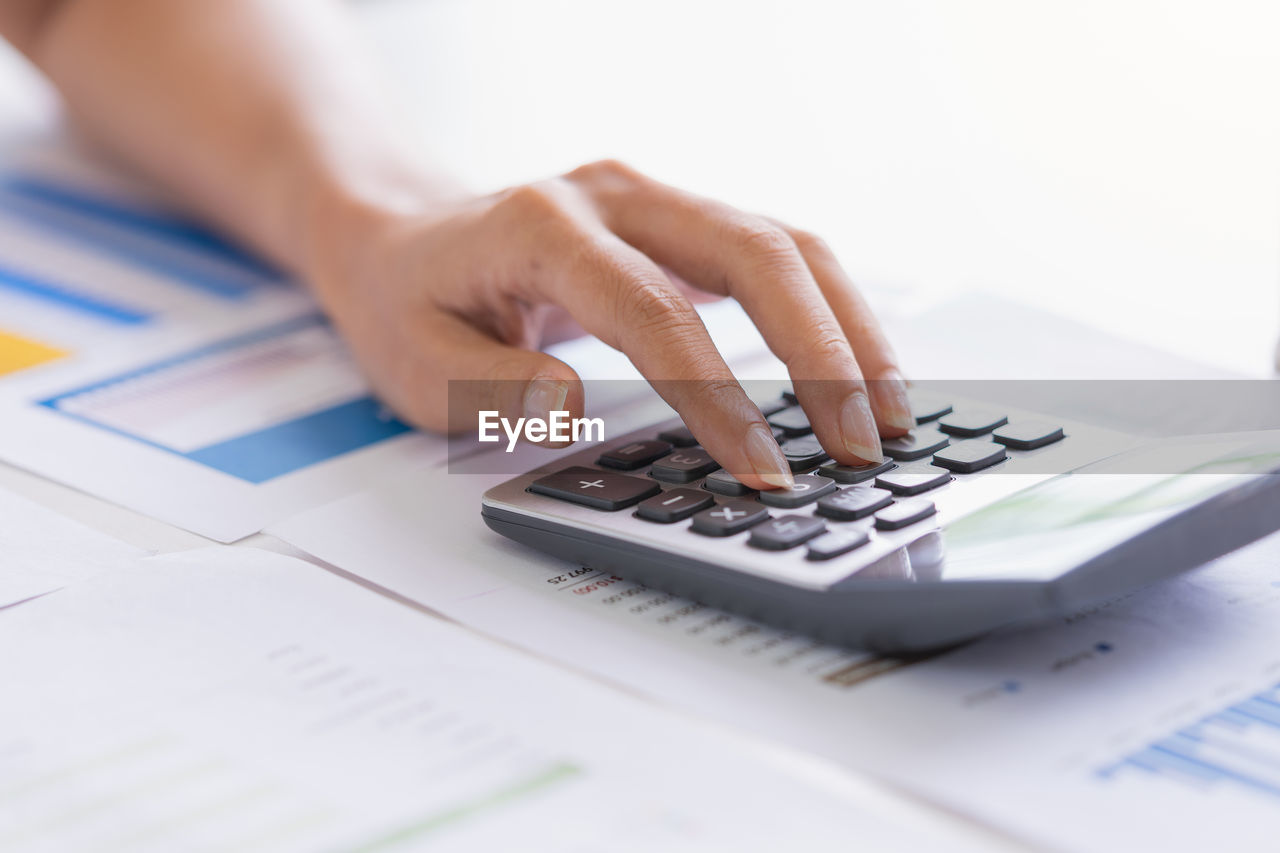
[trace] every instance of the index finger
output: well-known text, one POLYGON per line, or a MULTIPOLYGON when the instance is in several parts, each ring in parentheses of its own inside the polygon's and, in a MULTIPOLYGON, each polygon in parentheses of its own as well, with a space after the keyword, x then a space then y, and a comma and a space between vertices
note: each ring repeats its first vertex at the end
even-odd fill
POLYGON ((626 241, 706 290, 735 296, 755 323, 773 352, 787 365, 798 397, 820 442, 833 458, 847 465, 882 459, 878 428, 859 364, 841 326, 795 244, 783 230, 758 217, 751 217, 721 203, 703 199, 637 176, 629 192, 604 191, 599 197, 609 225, 626 241))
POLYGON ((547 295, 571 312, 584 328, 607 344, 623 351, 683 420, 712 458, 746 485, 759 489, 789 487, 794 481, 789 466, 759 408, 748 397, 724 361, 691 304, 651 260, 609 233, 579 235, 577 248, 560 256, 574 259, 549 283, 547 295))

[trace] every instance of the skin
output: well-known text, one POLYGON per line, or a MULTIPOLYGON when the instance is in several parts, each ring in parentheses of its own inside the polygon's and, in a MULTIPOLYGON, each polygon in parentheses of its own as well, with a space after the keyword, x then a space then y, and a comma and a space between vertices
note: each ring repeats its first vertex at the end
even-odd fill
POLYGON ((313 289, 382 398, 413 423, 437 431, 475 430, 477 409, 495 409, 512 418, 563 409, 582 414, 581 383, 571 367, 537 350, 550 331, 571 321, 627 355, 717 460, 751 487, 788 486, 792 476, 757 407, 749 402, 690 304, 696 293, 737 298, 790 372, 801 403, 826 451, 843 464, 880 460, 880 436, 899 436, 913 425, 897 360, 866 302, 824 243, 809 233, 664 185, 616 161, 595 162, 558 177, 487 194, 467 192, 416 152, 364 60, 341 4, 325 0, 7 0, 0 7, 0 31, 56 84, 77 127, 119 160, 167 187, 189 207, 294 273, 313 289))

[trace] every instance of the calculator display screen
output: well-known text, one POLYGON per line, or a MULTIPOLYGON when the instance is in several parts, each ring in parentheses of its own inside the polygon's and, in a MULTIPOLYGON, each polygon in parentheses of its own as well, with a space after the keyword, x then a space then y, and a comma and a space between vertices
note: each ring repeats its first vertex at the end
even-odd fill
POLYGON ((1041 482, 953 520, 945 526, 942 580, 1004 579, 1051 580, 1198 503, 1255 481, 1260 476, 1280 476, 1280 435, 1252 433, 1244 437, 1212 437, 1165 442, 1126 453, 1041 482))

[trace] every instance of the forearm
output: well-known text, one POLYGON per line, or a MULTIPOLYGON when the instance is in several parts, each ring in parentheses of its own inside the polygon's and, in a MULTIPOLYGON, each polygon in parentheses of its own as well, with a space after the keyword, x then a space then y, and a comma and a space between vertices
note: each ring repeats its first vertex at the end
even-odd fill
POLYGON ((46 73, 63 95, 71 118, 112 154, 171 189, 186 204, 297 273, 312 272, 316 247, 338 238, 350 225, 385 212, 410 211, 449 191, 448 182, 432 174, 412 150, 366 65, 341 6, 328 0, 19 0, 0 17, 6 35, 46 73))

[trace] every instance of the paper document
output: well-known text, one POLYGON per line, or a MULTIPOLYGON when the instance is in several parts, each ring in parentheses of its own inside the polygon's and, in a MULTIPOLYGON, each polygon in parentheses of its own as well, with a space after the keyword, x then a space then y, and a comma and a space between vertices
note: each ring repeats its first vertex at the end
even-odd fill
POLYGON ((826 645, 523 548, 485 529, 480 517, 480 495, 501 477, 449 476, 438 470, 413 474, 278 525, 271 532, 331 563, 483 630, 614 682, 874 774, 1038 844, 1079 849, 1133 849, 1137 840, 1166 849, 1196 849, 1197 840, 1246 841, 1260 826, 1280 831, 1280 800, 1264 792, 1279 781, 1269 767, 1280 766, 1265 723, 1211 736, 1257 749, 1235 762, 1216 750, 1212 769, 1166 757, 1157 768, 1150 748, 1170 738, 1200 736, 1208 718, 1246 700, 1255 715, 1279 720, 1263 710, 1280 675, 1280 541, 1275 537, 1196 573, 1038 632, 994 637, 935 659, 911 662, 883 659, 826 645), (1159 819, 1164 808, 1200 803, 1159 819), (423 499, 447 489, 449 502, 423 499), (1231 808, 1211 812, 1226 799, 1231 808))
POLYGON ((0 164, 0 459, 213 538, 230 541, 256 532, 269 522, 358 489, 406 464, 443 458, 444 442, 415 434, 377 403, 340 340, 302 288, 212 233, 148 200, 145 191, 53 147, 49 150, 16 155, 0 164))
POLYGON ((0 609, 62 588, 138 558, 141 551, 62 517, 31 502, 0 489, 0 609))
POLYGON ((772 849, 845 850, 851 837, 870 849, 938 849, 943 837, 871 812, 851 799, 779 772, 777 765, 734 739, 469 633, 299 561, 251 549, 216 548, 147 559, 135 567, 16 608, 0 617, 0 647, 27 650, 0 660, 7 699, 0 708, 0 850, 347 850, 640 850, 772 849))

